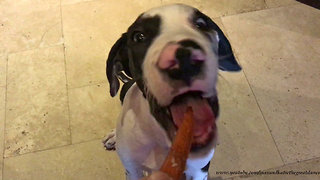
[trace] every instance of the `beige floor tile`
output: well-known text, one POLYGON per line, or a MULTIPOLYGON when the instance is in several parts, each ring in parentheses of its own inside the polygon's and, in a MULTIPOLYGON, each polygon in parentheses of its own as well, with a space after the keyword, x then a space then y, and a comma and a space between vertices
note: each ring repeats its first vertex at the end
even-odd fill
POLYGON ((92 180, 120 180, 125 179, 124 176, 125 172, 116 153, 105 151, 102 145, 101 141, 93 141, 69 146, 52 150, 28 154, 16 157, 5 159, 4 168, 4 179, 35 180, 92 180))
POLYGON ((197 8, 201 11, 206 14, 210 17, 218 17, 222 16, 235 14, 263 9, 266 7, 264 0, 209 0, 211 1, 205 0, 162 0, 163 4, 180 3, 186 4, 197 8))
POLYGON ((6 74, 7 60, 7 56, 5 55, 0 55, 0 87, 2 87, 6 85, 6 74))
POLYGON ((218 85, 218 90, 220 101, 220 110, 221 114, 219 118, 218 125, 220 143, 217 147, 209 172, 211 177, 229 177, 216 174, 217 171, 234 171, 266 169, 283 165, 281 158, 266 124, 257 105, 254 97, 247 82, 243 73, 231 73, 219 72, 221 74, 218 85))
POLYGON ((0 180, 2 180, 2 173, 3 157, 3 153, 4 145, 3 147, 4 141, 4 132, 5 116, 5 87, 0 87, 0 180))
MULTIPOLYGON (((280 156, 277 150, 273 140, 260 112, 246 79, 243 73, 232 73, 220 72, 220 77, 218 85, 218 91, 220 99, 221 114, 218 125, 220 137, 220 144, 217 149, 209 173, 210 171, 211 176, 216 178, 223 176, 216 174, 217 171, 234 171, 246 169, 246 170, 280 166, 283 164, 280 156), (267 143, 268 149, 264 149, 267 143), (265 154, 269 154, 266 157, 265 154)), ((228 35, 220 18, 213 18, 214 22, 224 31, 226 36, 228 35)))
POLYGON ((102 138, 113 129, 116 127, 117 118, 120 113, 121 107, 119 97, 110 98, 112 97, 109 94, 109 85, 105 83, 103 84, 95 85, 79 88, 69 90, 70 117, 71 119, 72 141, 74 143, 85 141, 97 138, 102 138))
POLYGON ((30 0, 26 1, 22 0, 18 1, 5 0, 1 0, 0 2, 2 6, 1 7, 6 12, 10 12, 11 14, 16 13, 20 10, 22 9, 25 11, 31 12, 32 11, 47 10, 55 7, 59 7, 60 6, 60 2, 55 0, 40 0, 42 1, 36 0, 30 0))
POLYGON ((61 0, 61 4, 64 5, 74 4, 83 2, 94 1, 100 1, 98 0, 61 0))
POLYGON ((109 0, 107 1, 93 1, 63 6, 62 10, 63 18, 64 35, 66 44, 67 71, 69 87, 78 87, 99 82, 106 81, 105 70, 105 65, 108 53, 111 47, 121 35, 133 22, 138 16, 141 13, 152 7, 160 4, 160 0, 141 1, 137 0, 109 0))
POLYGON ((48 0, 40 1, 36 0, 24 1, 20 1, 2 0, 0 3, 0 37, 1 41, 0 46, 0 53, 9 52, 14 52, 28 49, 32 49, 40 47, 45 47, 56 44, 62 43, 61 23, 60 2, 55 0, 48 0))
POLYGON ((320 123, 319 119, 320 113, 320 83, 319 79, 320 69, 320 20, 320 11, 304 5, 295 5, 273 9, 222 18, 224 24, 228 32, 229 37, 237 54, 255 94, 278 147, 285 162, 288 163, 320 156, 320 123))
POLYGON ((8 60, 8 74, 7 95, 5 141, 5 155, 6 157, 68 144, 70 143, 70 135, 68 113, 66 86, 65 69, 63 50, 62 46, 26 51, 9 55, 8 60))
POLYGON ((257 180, 255 179, 262 180, 273 180, 277 179, 286 180, 316 180, 320 179, 320 174, 299 174, 297 173, 313 172, 315 172, 320 173, 320 159, 318 158, 319 159, 315 159, 293 164, 283 166, 283 167, 267 170, 267 172, 275 172, 279 171, 281 173, 296 173, 298 174, 297 175, 292 174, 288 175, 281 174, 279 175, 272 175, 246 176, 234 178, 233 180, 245 179, 246 180, 257 180))
POLYGON ((266 3, 269 8, 284 6, 293 4, 297 4, 300 3, 295 0, 266 0, 266 3))

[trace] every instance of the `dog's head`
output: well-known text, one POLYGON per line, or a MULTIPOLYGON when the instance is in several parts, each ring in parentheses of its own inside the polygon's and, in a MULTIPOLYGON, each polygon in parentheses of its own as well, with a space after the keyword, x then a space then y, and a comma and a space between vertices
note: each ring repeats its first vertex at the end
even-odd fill
POLYGON ((215 138, 215 120, 218 115, 218 102, 216 90, 216 85, 218 73, 218 69, 226 71, 239 71, 241 68, 236 61, 228 40, 218 26, 208 17, 195 8, 180 4, 175 4, 152 9, 140 15, 135 21, 115 44, 111 50, 107 62, 107 75, 110 85, 110 92, 111 96, 115 96, 120 86, 118 78, 124 82, 131 81, 135 81, 142 92, 149 102, 151 112, 157 120, 167 131, 171 138, 176 130, 180 126, 183 115, 189 105, 194 110, 195 127, 192 148, 195 151, 207 147, 215 138))

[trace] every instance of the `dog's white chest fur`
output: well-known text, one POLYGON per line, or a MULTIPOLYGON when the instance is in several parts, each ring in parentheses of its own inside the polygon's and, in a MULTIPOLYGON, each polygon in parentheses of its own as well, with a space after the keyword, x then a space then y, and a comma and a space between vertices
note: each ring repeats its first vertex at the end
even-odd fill
POLYGON ((137 86, 133 85, 127 93, 123 105, 123 110, 119 118, 116 131, 116 149, 124 165, 130 173, 130 176, 140 176, 142 172, 136 172, 137 169, 142 169, 145 171, 149 172, 153 170, 159 169, 160 166, 169 150, 171 143, 167 136, 165 131, 154 118, 150 113, 149 104, 137 86))

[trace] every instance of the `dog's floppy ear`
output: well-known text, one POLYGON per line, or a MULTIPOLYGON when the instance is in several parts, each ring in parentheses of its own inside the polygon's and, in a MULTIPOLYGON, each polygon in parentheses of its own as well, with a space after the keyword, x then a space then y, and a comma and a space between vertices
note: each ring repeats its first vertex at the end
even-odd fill
POLYGON ((230 44, 228 40, 220 28, 214 23, 213 22, 214 29, 217 33, 219 41, 218 44, 219 68, 220 70, 227 71, 239 71, 242 69, 238 63, 235 58, 230 44))
POLYGON ((129 64, 127 48, 127 34, 125 33, 120 37, 122 38, 118 39, 111 49, 106 63, 106 72, 107 76, 110 86, 110 94, 113 98, 117 93, 118 91, 120 86, 119 79, 124 82, 128 82, 131 78, 131 74, 129 70, 128 64, 129 64))

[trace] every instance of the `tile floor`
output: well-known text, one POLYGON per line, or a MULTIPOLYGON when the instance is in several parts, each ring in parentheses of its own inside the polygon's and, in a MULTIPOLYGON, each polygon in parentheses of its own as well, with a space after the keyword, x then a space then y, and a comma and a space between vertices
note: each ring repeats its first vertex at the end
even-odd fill
POLYGON ((20 1, 0 0, 0 155, 0 180, 84 179, 124 179, 124 171, 115 152, 105 152, 100 143, 101 139, 110 129, 114 128, 117 115, 121 108, 118 98, 113 99, 107 94, 108 87, 105 75, 105 61, 110 48, 120 35, 140 13, 154 6, 176 2, 184 3, 197 7, 214 19, 226 33, 243 68, 243 72, 233 74, 221 72, 218 86, 221 105, 221 116, 219 121, 220 139, 210 170, 210 179, 320 179, 320 175, 272 175, 256 176, 222 175, 216 171, 257 171, 262 170, 273 171, 308 170, 320 172, 320 21, 320 11, 291 0, 179 0, 175 1, 163 0, 39 0, 20 1))

